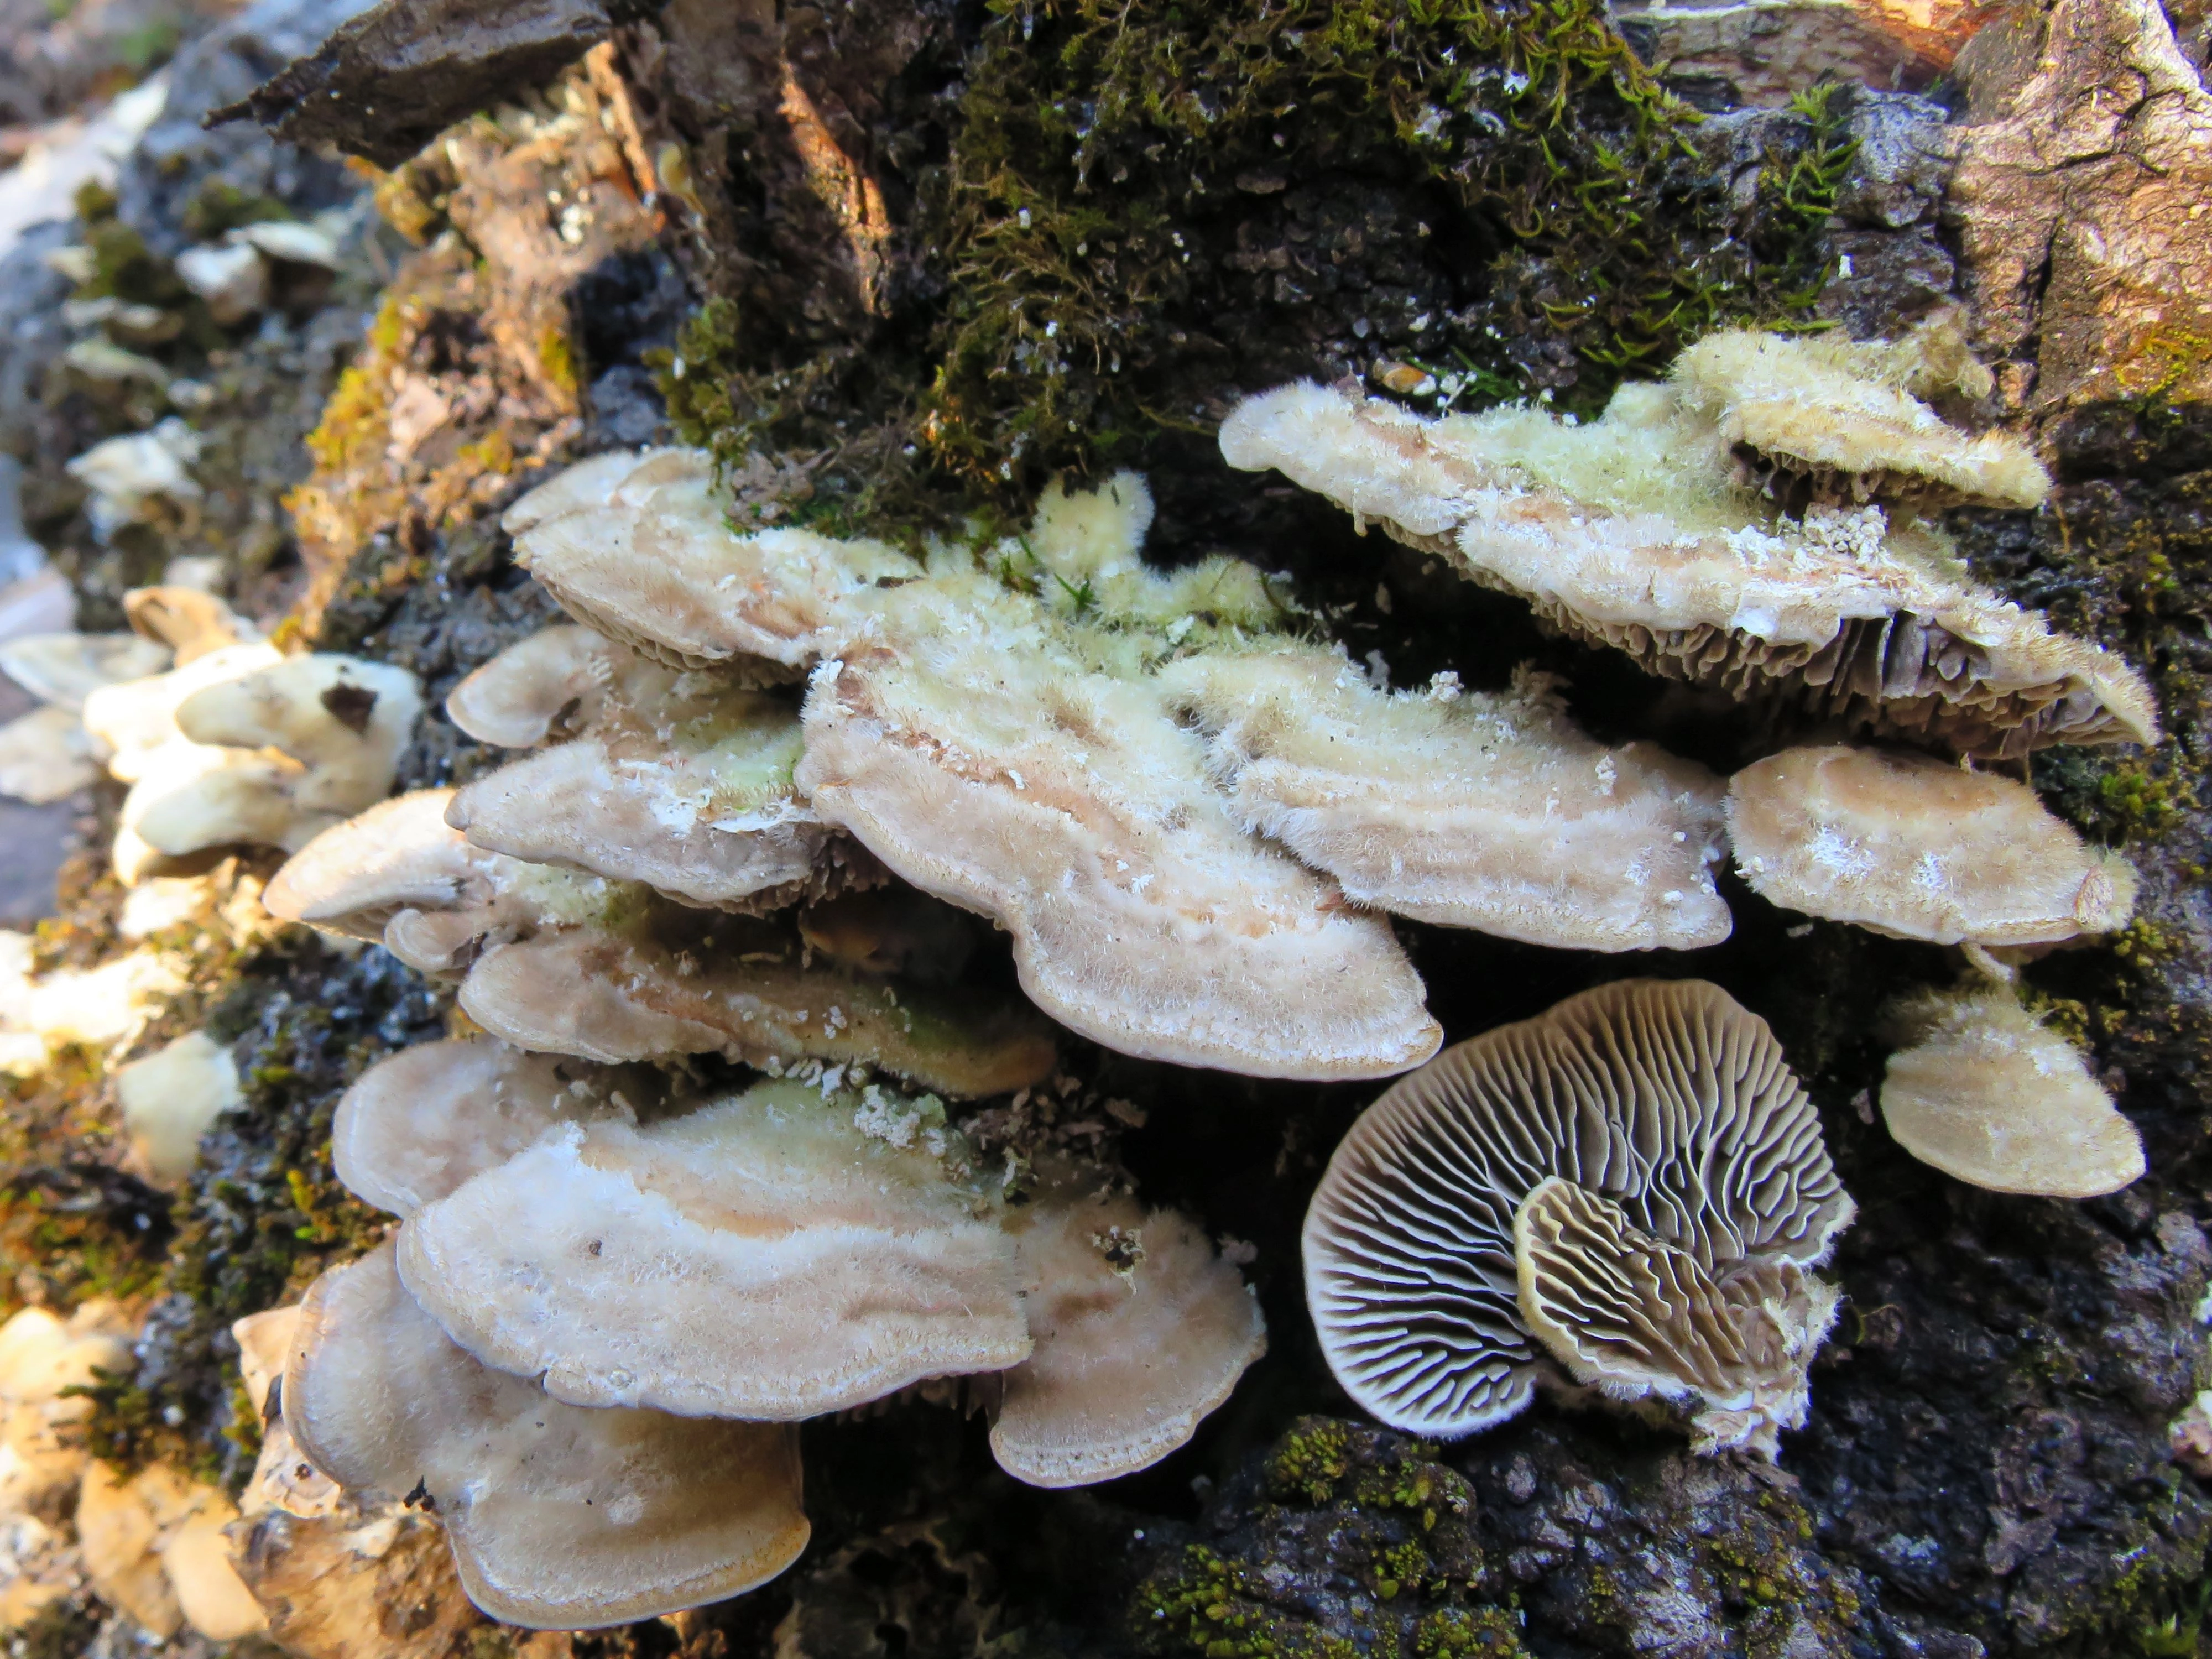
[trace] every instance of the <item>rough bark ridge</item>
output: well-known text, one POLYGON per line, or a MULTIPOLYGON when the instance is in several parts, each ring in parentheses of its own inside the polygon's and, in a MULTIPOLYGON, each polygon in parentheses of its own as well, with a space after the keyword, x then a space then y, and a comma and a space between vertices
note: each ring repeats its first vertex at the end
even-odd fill
MULTIPOLYGON (((2129 0, 2048 0, 1986 28, 1957 64, 1966 94, 1799 85, 1735 47, 1690 62, 1700 118, 1583 0, 1378 4, 670 0, 535 90, 430 77, 418 116, 446 136, 376 178, 381 297, 290 325, 303 364, 330 329, 368 326, 308 444, 314 471, 289 497, 301 557, 276 544, 230 588, 293 602, 305 636, 414 667, 431 698, 553 611, 508 560, 496 513, 550 466, 669 434, 715 450, 752 520, 914 537, 960 515, 1011 513, 1050 476, 1140 466, 1161 500, 1157 556, 1235 552, 1294 573, 1322 629, 1407 683, 1447 667, 1493 686, 1524 659, 1569 678, 1576 715, 1609 740, 1651 736, 1726 771, 1762 752, 1771 730, 1538 631, 1525 614, 1279 483, 1222 468, 1211 428, 1235 395, 1297 375, 1352 376, 1432 409, 1535 394, 1584 412, 1705 327, 1746 318, 1887 335, 1964 296, 2000 383, 1986 408, 2041 437, 2061 485, 2039 514, 1959 514, 1952 525, 1980 574, 2148 669, 2174 740, 2154 755, 2039 756, 2045 796, 2143 872, 2142 919, 2106 946, 2053 955, 2027 970, 2031 999, 2086 1044, 2149 1143, 2152 1175, 2115 1198, 2074 1206, 1973 1193, 1909 1160, 1872 1121, 1884 1003, 1954 971, 1942 951, 1781 914, 1732 884, 1736 936, 1718 950, 1623 964, 1410 925, 1401 930, 1455 1041, 1625 971, 1711 977, 1775 1024, 1863 1212, 1838 1261, 1848 1305, 1777 1470, 1688 1456, 1679 1439, 1557 1401, 1468 1443, 1439 1448, 1359 1425, 1317 1358, 1301 1304, 1297 1224, 1322 1160, 1374 1089, 1255 1084, 1082 1052, 1073 1068, 1146 1118, 1121 1149, 1147 1194, 1252 1245, 1273 1349, 1192 1447, 1147 1474, 1083 1494, 1036 1493, 996 1473, 978 1424, 919 1406, 805 1431, 813 1547, 786 1577, 739 1601, 630 1631, 532 1638, 477 1622, 415 1542, 392 1556, 375 1638, 310 1595, 331 1541, 302 1525, 257 1531, 248 1572, 287 1608, 276 1634, 305 1654, 832 1656, 1896 1656, 2197 1653, 2212 1496, 2167 1433, 2204 1384, 2212 974, 2205 758, 2212 568, 2212 216, 2202 216, 2212 118, 2186 19, 2129 0)), ((64 1228, 37 1295, 65 1305, 116 1276, 157 1300, 136 1376, 101 1396, 100 1449, 243 1472, 252 1444, 223 1329, 374 1236, 328 1168, 330 1108, 374 1056, 441 1029, 447 999, 384 961, 289 940, 216 952, 155 1040, 212 1009, 249 1094, 173 1203, 120 1176, 102 1149, 93 1063, 14 1093, 5 1267, 22 1268, 64 1228)), ((59 459, 118 423, 59 369, 8 439, 59 459)), ((154 550, 98 549, 60 498, 33 513, 96 599, 146 575, 154 550)), ((126 178, 118 216, 159 270, 193 195, 150 164, 126 178)), ((404 787, 466 779, 489 757, 432 720, 404 766, 404 787)), ((48 953, 101 950, 120 897, 85 869, 48 953)), ((392 2, 338 56, 359 76, 445 13, 392 2)), ((1974 18, 1959 9, 1908 41, 1916 64, 1947 63, 1974 18)), ((288 161, 273 193, 341 195, 337 175, 288 161)), ((238 522, 270 512, 282 480, 238 492, 238 522)), ((532 62, 525 27, 479 60, 532 62)), ((246 94, 235 65, 202 106, 246 94)))

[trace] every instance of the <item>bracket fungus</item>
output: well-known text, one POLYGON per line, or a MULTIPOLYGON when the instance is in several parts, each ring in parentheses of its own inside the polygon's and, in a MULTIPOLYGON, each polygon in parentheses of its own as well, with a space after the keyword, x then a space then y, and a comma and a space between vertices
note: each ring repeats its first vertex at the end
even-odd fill
POLYGON ((1751 459, 1771 496, 1849 501, 1876 499, 1924 508, 1964 503, 2033 510, 2051 489, 2051 477, 2027 445, 2008 431, 1992 430, 1970 435, 1948 424, 1914 392, 1936 390, 1927 349, 1949 337, 1952 379, 1968 376, 1985 392, 1992 377, 1968 356, 1953 313, 1893 343, 1726 329, 1687 346, 1672 366, 1669 378, 1684 407, 1712 422, 1734 453, 1751 459))
POLYGON ((2039 1023, 2004 987, 1985 987, 1907 1000, 1893 1017, 1906 1042, 1888 1061, 1879 1100, 1891 1137, 1915 1158, 1972 1186, 2002 1192, 2069 1199, 2090 1198, 2116 1191, 2140 1177, 2147 1168, 2141 1136, 2090 1073, 2080 1050, 2039 1023))
POLYGON ((366 1257, 326 1273, 309 1291, 282 1386, 283 1417, 307 1456, 349 1492, 422 1494, 437 1509, 468 1596, 493 1618, 537 1628, 587 1629, 652 1617, 741 1593, 781 1572, 801 1552, 811 1530, 799 1506, 801 1478, 795 1432, 781 1425, 685 1418, 648 1410, 591 1410, 561 1403, 522 1378, 486 1369, 451 1341, 402 1286, 389 1241, 366 1257))
POLYGON ((1737 866, 1753 889, 1780 907, 1895 936, 1940 943, 2002 946, 2053 942, 2122 927, 2133 910, 2137 879, 2124 857, 2092 849, 2021 783, 1907 751, 1817 746, 1792 749, 1753 763, 1730 780, 1727 799, 1728 829, 1737 866))
POLYGON ((1395 1085, 1361 1116, 1337 1150, 1308 1210, 1304 1235, 1307 1297, 1328 1364, 1355 1401, 1392 1427, 1451 1438, 1514 1416, 1532 1399, 1542 1352, 1615 1398, 1684 1401, 1701 1450, 1741 1445, 1773 1455, 1776 1431, 1803 1421, 1806 1369, 1832 1313, 1833 1295, 1808 1276, 1855 1212, 1828 1160, 1815 1111, 1765 1024, 1705 981, 1622 981, 1455 1047, 1395 1085))
MULTIPOLYGON (((1280 471, 1411 545, 1436 552, 1472 580, 1519 596, 1561 633, 1623 650, 1653 673, 1797 703, 1810 717, 1837 719, 1976 754, 2013 757, 2045 744, 2155 741, 2155 702, 2143 678, 2113 653, 2069 636, 1968 580, 1936 530, 1893 520, 1881 506, 1810 505, 1796 518, 1738 479, 1720 417, 1749 405, 1688 370, 1676 386, 1623 386, 1599 420, 1577 426, 1523 404, 1431 421, 1350 388, 1297 383, 1245 400, 1223 422, 1219 445, 1231 466, 1280 471)), ((1869 490, 1899 477, 1969 483, 1975 445, 1938 422, 1923 432, 1916 416, 1886 444, 1863 448, 1808 442, 1798 459, 1828 469, 1863 461, 1869 490)), ((2032 457, 1989 466, 1991 500, 2020 498, 2032 457)), ((1848 374, 1844 378, 1879 401, 1905 395, 1848 374)), ((1824 380, 1803 376, 1800 397, 1812 400, 1824 380)))
POLYGON ((1090 1484, 1148 1467, 1189 1440, 1200 1420, 1227 1400, 1243 1373, 1266 1349, 1265 1323, 1253 1294, 1188 1217, 1146 1207, 1128 1195, 1094 1195, 1065 1176, 1060 1185, 1009 1220, 1035 1352, 1006 1373, 990 1443, 1000 1466, 1031 1486, 1061 1487, 1090 1484))
POLYGON ((566 626, 525 640, 464 681, 447 702, 457 724, 552 744, 459 789, 448 807, 448 820, 483 848, 618 879, 641 882, 683 902, 734 908, 765 908, 881 879, 872 861, 816 815, 792 786, 802 740, 796 705, 731 686, 715 674, 672 672, 577 628, 566 626))
POLYGON ((1209 734, 1214 769, 1245 822, 1340 882, 1349 898, 1403 915, 1544 945, 1606 951, 1708 946, 1727 938, 1732 923, 1708 868, 1719 855, 1721 782, 1704 768, 1642 743, 1609 750, 1575 729, 1542 677, 1524 678, 1510 694, 1462 693, 1449 680, 1427 691, 1382 692, 1338 651, 1292 647, 1182 658, 1161 670, 1161 682, 1209 734))
POLYGON ((237 842, 297 849, 322 831, 384 798, 422 705, 412 675, 387 665, 330 654, 287 659, 266 643, 241 643, 214 647, 162 675, 97 688, 85 698, 85 727, 112 751, 108 770, 131 786, 120 813, 112 861, 126 885, 161 872, 165 861, 237 842))
POLYGON ((612 1121, 563 1126, 416 1213, 400 1243, 399 1271, 422 1307, 473 1354, 503 1370, 539 1378, 553 1396, 581 1406, 647 1406, 674 1412, 788 1422, 863 1404, 933 1376, 1001 1370, 1030 1357, 1011 1245, 950 1164, 942 1134, 901 1147, 860 1128, 853 1101, 801 1084, 773 1082, 667 1121, 638 1127, 612 1121))

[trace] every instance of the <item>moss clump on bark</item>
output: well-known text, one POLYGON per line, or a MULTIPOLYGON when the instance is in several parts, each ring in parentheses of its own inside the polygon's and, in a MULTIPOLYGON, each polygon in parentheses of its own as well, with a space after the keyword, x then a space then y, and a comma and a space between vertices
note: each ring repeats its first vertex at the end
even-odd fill
POLYGON ((1852 155, 1845 98, 1817 89, 1774 119, 1747 216, 1729 204, 1718 162, 1696 143, 1702 117, 1665 91, 1634 57, 1596 0, 1242 1, 1201 8, 1156 0, 997 0, 944 106, 943 158, 913 172, 912 277, 896 286, 877 337, 788 360, 775 324, 727 297, 708 302, 659 368, 676 434, 739 468, 758 450, 811 456, 799 511, 847 524, 921 518, 1030 497, 1052 473, 1155 465, 1178 439, 1204 444, 1235 392, 1303 374, 1370 374, 1382 387, 1451 405, 1543 392, 1593 410, 1624 374, 1656 372, 1686 339, 1727 318, 1806 316, 1828 275, 1820 240, 1852 155))

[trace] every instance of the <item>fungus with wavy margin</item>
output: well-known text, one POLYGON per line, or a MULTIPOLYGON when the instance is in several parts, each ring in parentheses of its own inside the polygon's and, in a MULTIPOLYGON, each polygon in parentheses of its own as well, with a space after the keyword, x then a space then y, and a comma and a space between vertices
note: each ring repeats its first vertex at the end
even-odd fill
POLYGON ((1355 1401, 1391 1426, 1452 1438, 1511 1418, 1531 1401, 1544 1354, 1615 1399, 1680 1401, 1701 1451, 1741 1444, 1772 1455, 1777 1431, 1803 1421, 1806 1369, 1833 1309, 1833 1295, 1810 1275, 1855 1212, 1828 1161, 1815 1111, 1766 1025, 1705 981, 1623 981, 1450 1048, 1369 1108, 1338 1148, 1310 1206, 1304 1231, 1307 1297, 1328 1364, 1355 1401), (1644 1336, 1641 1352, 1626 1351, 1610 1332, 1632 1316, 1644 1336))
POLYGON ((459 789, 448 806, 448 820, 477 846, 525 860, 647 884, 684 903, 760 910, 881 881, 883 872, 850 841, 820 819, 791 782, 802 741, 796 705, 732 685, 722 674, 672 671, 577 627, 567 625, 526 639, 465 678, 447 701, 454 723, 489 742, 513 736, 540 748, 459 789))
POLYGON ((1901 938, 1994 947, 2050 943, 2122 927, 2133 910, 2137 878, 2122 856, 2090 848, 2022 783, 1911 752, 1836 746, 1797 747, 1763 759, 1734 775, 1726 797, 1729 832, 1737 867, 1757 892, 1783 908, 1901 938))
POLYGON ((2092 1075, 2079 1049, 2040 1024, 2003 986, 1982 986, 1906 999, 1889 1017, 1903 1046, 1889 1057, 1879 1099, 1891 1137, 1915 1158, 1968 1184, 1992 1191, 2081 1200, 2117 1191, 2142 1176, 2146 1166, 2142 1137, 2092 1075))
MULTIPOLYGON (((1797 519, 1738 481, 1723 428, 1665 386, 1624 385, 1598 421, 1578 425, 1525 404, 1431 421, 1350 388, 1297 383, 1246 399, 1222 424, 1220 448, 1233 467, 1277 470, 1411 545, 1437 553, 1471 580, 1527 599, 1542 620, 1570 636, 1622 649, 1653 673, 1796 703, 1808 712, 1979 754, 2014 756, 2051 743, 2152 743, 2158 736, 2154 701, 2143 678, 2115 653, 2051 630, 2044 620, 1971 583, 1938 531, 1893 520, 1881 506, 1811 506, 1797 519)), ((1910 456, 1882 451, 1884 472, 1911 471, 1910 456)))
POLYGON ((1704 768, 1643 742, 1607 749, 1576 729, 1545 678, 1523 676, 1510 694, 1462 692, 1453 678, 1422 691, 1382 692, 1340 652, 1299 645, 1189 656, 1163 667, 1160 680, 1209 734, 1213 768, 1244 821, 1340 883, 1350 898, 1406 916, 1542 945, 1605 951, 1698 948, 1724 940, 1732 923, 1709 869, 1720 853, 1720 781, 1704 768))
POLYGON ((549 1393, 580 1406, 649 1406, 678 1412, 789 1422, 865 1403, 933 1376, 1001 1370, 1030 1357, 1012 1248, 1000 1227, 983 1217, 953 1145, 924 1137, 902 1148, 857 1127, 854 1100, 798 1083, 772 1082, 665 1122, 565 1124, 416 1213, 400 1247, 400 1272, 425 1309, 471 1352, 500 1369, 542 1378, 549 1393))
POLYGON ((408 1294, 395 1267, 396 1246, 388 1241, 366 1257, 325 1273, 308 1291, 281 1390, 284 1421, 308 1457, 350 1492, 422 1495, 435 1505, 468 1596, 493 1618, 535 1628, 588 1629, 647 1619, 742 1593, 775 1577, 797 1559, 808 1537, 795 1433, 783 1425, 684 1418, 653 1410, 590 1410, 562 1403, 522 1378, 488 1369, 452 1342, 408 1294))

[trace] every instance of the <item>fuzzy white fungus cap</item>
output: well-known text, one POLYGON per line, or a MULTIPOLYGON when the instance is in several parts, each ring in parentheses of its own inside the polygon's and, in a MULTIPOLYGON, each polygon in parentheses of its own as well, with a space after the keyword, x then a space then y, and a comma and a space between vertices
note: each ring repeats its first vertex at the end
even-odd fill
POLYGON ((1732 926, 1709 868, 1719 854, 1721 781, 1706 769, 1642 742, 1609 750, 1577 731, 1540 676, 1504 695, 1458 692, 1450 681, 1428 691, 1382 692, 1339 652, 1297 646, 1184 658, 1164 667, 1160 681, 1210 734, 1212 763, 1245 823, 1338 880, 1352 900, 1410 917, 1552 947, 1607 951, 1698 948, 1724 940, 1732 926))
POLYGON ((2142 1176, 2146 1168, 2142 1137, 2091 1074, 2079 1049, 2039 1023, 2005 988, 1993 987, 1921 997, 1905 1003, 1898 1018, 1910 1041, 1888 1060, 1880 1097, 1882 1115, 1893 1138, 1915 1158, 1970 1185, 1996 1191, 2057 1198, 2084 1199, 2118 1190, 2142 1176))
POLYGON ((638 1108, 655 1103, 665 1090, 647 1073, 639 1075, 522 1052, 486 1037, 420 1043, 386 1057, 370 1067, 341 1097, 331 1124, 332 1159, 337 1179, 364 1202, 404 1218, 449 1194, 474 1176, 507 1162, 559 1124, 606 1118, 631 1119, 638 1108))
POLYGON ((817 670, 805 708, 805 751, 795 779, 819 813, 847 828, 896 873, 927 891, 997 918, 1009 931, 1024 990, 1062 1024, 1128 1054, 1263 1076, 1355 1079, 1397 1073, 1432 1054, 1442 1034, 1422 1005, 1422 985, 1382 920, 1348 908, 1337 887, 1253 838, 1207 778, 1205 740, 1175 722, 1158 683, 1091 670, 1020 605, 978 577, 965 588, 914 584, 884 595, 884 635, 896 644, 854 652, 817 670))
POLYGON ((795 1083, 770 1083, 683 1116, 639 1128, 616 1121, 564 1125, 415 1214, 402 1238, 398 1265, 410 1291, 457 1340, 491 1366, 541 1380, 554 1397, 583 1406, 648 1406, 678 1413, 788 1422, 860 1405, 931 1376, 1001 1370, 1030 1357, 1012 1244, 946 1164, 943 1131, 916 1135, 902 1146, 860 1127, 864 1103, 795 1083))
POLYGON ((492 1618, 534 1628, 587 1629, 650 1618, 737 1595, 776 1576, 799 1555, 810 1532, 800 1506, 801 1480, 795 1432, 767 1424, 707 1421, 642 1410, 586 1410, 559 1402, 522 1378, 488 1370, 451 1342, 402 1287, 389 1242, 364 1258, 323 1274, 308 1293, 282 1389, 284 1419, 313 1462, 348 1490, 397 1498, 417 1491, 434 1504, 469 1598, 492 1618))
POLYGON ((1726 800, 1729 830, 1737 866, 1754 890, 1784 908, 1898 937, 1990 946, 2051 942, 2121 927, 2133 911, 2137 878, 2124 858, 2091 848, 2021 782, 1905 751, 1820 746, 1791 749, 1756 763, 1731 779, 1726 800))
POLYGON ((1670 369, 1670 380, 1685 405, 1713 422, 1727 443, 1750 450, 1777 470, 1808 476, 1840 494, 1941 505, 1961 502, 2027 510, 2039 506, 2050 492, 2051 478, 2026 442, 1998 429, 1970 435, 1950 425, 1906 388, 1923 367, 1909 342, 1860 343, 1845 338, 1728 330, 1705 337, 1683 350, 1670 369))
POLYGON ((921 573, 911 559, 885 544, 867 540, 836 541, 801 529, 771 530, 741 538, 727 528, 709 457, 693 451, 660 450, 598 456, 523 496, 501 520, 515 543, 515 557, 574 617, 604 635, 673 665, 698 669, 751 656, 798 669, 835 650, 850 629, 849 602, 882 580, 906 580, 921 573))
POLYGON ((1526 404, 1431 421, 1351 390, 1299 382, 1245 400, 1222 424, 1222 454, 1241 470, 1274 469, 1412 544, 1439 553, 1473 580, 1523 597, 1542 619, 1572 636, 1625 649, 1654 673, 1717 685, 1735 696, 1784 695, 1816 716, 1846 719, 1978 753, 2014 755, 2051 743, 2154 742, 2158 735, 2154 701, 2142 677, 2112 652, 2051 631, 2043 619, 1972 585, 1933 532, 1892 526, 1881 506, 1808 507, 1802 520, 1785 518, 1736 484, 1721 432, 1658 386, 1624 386, 1599 421, 1575 426, 1526 404))
POLYGON ((72 712, 81 712, 89 694, 102 686, 149 678, 169 667, 172 652, 161 643, 131 634, 87 634, 66 632, 23 635, 0 641, 0 672, 43 703, 72 712))
POLYGON ((1267 1350, 1265 1323, 1255 1299, 1234 1267, 1218 1257, 1200 1228, 1178 1212, 1146 1207, 1127 1195, 1092 1194, 1072 1180, 1008 1216, 1035 1352, 1004 1375, 1002 1398, 990 1437, 1000 1466, 1030 1485, 1055 1488, 1090 1484, 1146 1468, 1187 1443, 1203 1418, 1226 1401, 1244 1370, 1267 1350))
POLYGON ((240 1078, 230 1051, 200 1030, 181 1036, 152 1054, 118 1068, 114 1077, 115 1090, 131 1147, 157 1184, 170 1185, 184 1181, 198 1162, 200 1142, 222 1115, 243 1104, 240 1078))
POLYGON ((749 961, 718 954, 703 962, 647 939, 581 927, 538 935, 486 951, 461 985, 460 1006, 483 1029, 520 1048, 611 1063, 690 1054, 720 1053, 757 1065, 811 1059, 833 1066, 866 1065, 950 1096, 975 1098, 1042 1083, 1057 1064, 1057 1047, 1048 1026, 1017 1000, 973 989, 948 992, 883 984, 775 960, 749 961))
POLYGON ((1331 1370, 1360 1406, 1392 1427, 1452 1438, 1516 1415, 1532 1398, 1542 1348, 1619 1398, 1652 1394, 1698 1405, 1692 1425, 1702 1450, 1740 1443, 1772 1455, 1775 1431, 1803 1420, 1802 1371, 1825 1329, 1833 1297, 1808 1279, 1855 1212, 1826 1156, 1816 1113, 1765 1024, 1705 981, 1621 981, 1567 1000, 1546 1013, 1461 1043, 1386 1092, 1339 1145, 1310 1207, 1304 1231, 1307 1300, 1331 1370), (1605 1325, 1631 1305, 1653 1332, 1690 1320, 1707 1323, 1692 1352, 1646 1354, 1639 1372, 1605 1351, 1605 1325), (1553 1176, 1589 1195, 1595 1205, 1568 1197, 1536 1236, 1552 1256, 1537 1263, 1536 1315, 1524 1311, 1522 1257, 1516 1217, 1553 1176), (1790 1368, 1778 1379, 1763 1336, 1710 1326, 1717 1304, 1744 1320, 1775 1319, 1790 1368), (1559 1256, 1559 1224, 1580 1217, 1604 1243, 1577 1261, 1559 1256), (1603 1289, 1577 1303, 1571 1282, 1580 1273, 1603 1289), (1685 1297, 1741 1283, 1741 1291, 1690 1304, 1685 1297), (1755 1365, 1725 1364, 1732 1344, 1759 1357, 1755 1365), (1778 1285, 1789 1294, 1761 1301, 1750 1290, 1778 1285))

